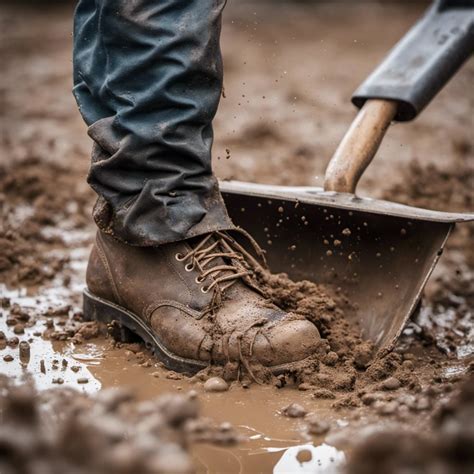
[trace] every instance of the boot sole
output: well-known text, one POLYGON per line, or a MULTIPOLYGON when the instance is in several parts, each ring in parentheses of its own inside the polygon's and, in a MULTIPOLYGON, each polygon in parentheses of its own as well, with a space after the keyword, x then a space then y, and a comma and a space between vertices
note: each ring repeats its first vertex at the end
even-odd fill
POLYGON ((91 294, 86 288, 83 293, 83 309, 84 319, 88 321, 95 320, 107 324, 114 323, 118 324, 118 331, 115 331, 114 338, 122 342, 130 342, 135 339, 134 335, 138 336, 144 341, 147 348, 151 350, 156 357, 169 369, 177 372, 193 374, 207 367, 207 363, 181 357, 169 351, 155 334, 154 335, 141 319, 131 312, 113 303, 91 294))
MULTIPOLYGON (((160 340, 146 325, 138 316, 124 308, 94 295, 87 288, 83 292, 83 310, 84 318, 87 322, 93 320, 107 324, 114 323, 118 325, 118 331, 114 332, 113 337, 117 340, 124 343, 136 341, 136 335, 143 340, 147 348, 164 364, 167 369, 182 373, 186 373, 192 375, 209 366, 208 363, 185 358, 177 355, 168 350, 160 340)), ((267 367, 273 374, 278 375, 286 372, 306 359, 301 360, 267 367)))

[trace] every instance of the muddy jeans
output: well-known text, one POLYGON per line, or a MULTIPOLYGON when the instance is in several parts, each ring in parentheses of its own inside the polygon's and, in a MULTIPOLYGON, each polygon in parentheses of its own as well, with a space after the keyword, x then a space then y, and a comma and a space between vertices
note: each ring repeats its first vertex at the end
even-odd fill
POLYGON ((152 246, 180 240, 215 230, 232 228, 211 167, 211 148, 213 139, 212 120, 216 112, 222 88, 222 63, 219 41, 224 0, 80 0, 75 13, 74 36, 74 94, 83 118, 89 127, 88 132, 94 142, 88 182, 99 196, 94 211, 94 219, 102 230, 131 245, 152 246))

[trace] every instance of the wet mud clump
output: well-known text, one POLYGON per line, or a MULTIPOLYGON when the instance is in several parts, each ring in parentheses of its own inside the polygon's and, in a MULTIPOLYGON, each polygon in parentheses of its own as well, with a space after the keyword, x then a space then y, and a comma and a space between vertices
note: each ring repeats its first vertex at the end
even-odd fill
POLYGON ((0 280, 10 286, 44 284, 63 271, 68 261, 68 256, 58 253, 56 249, 67 244, 60 230, 74 233, 85 228, 89 223, 91 191, 65 168, 53 163, 45 163, 35 158, 27 158, 14 164, 0 164, 0 249, 0 280))
POLYGON ((49 472, 61 474, 66 472, 83 473, 137 473, 150 474, 195 472, 189 452, 190 442, 203 441, 218 444, 234 443, 237 439, 233 428, 228 424, 217 425, 199 416, 199 406, 196 393, 192 392, 186 395, 165 395, 153 400, 138 402, 130 392, 122 389, 110 389, 102 391, 94 397, 89 397, 73 390, 61 388, 37 393, 29 383, 14 387, 8 379, 1 377, 0 382, 0 406, 2 414, 2 423, 0 427, 0 473, 5 474, 21 473, 30 474, 49 472))
POLYGON ((321 340, 317 350, 313 357, 298 364, 284 377, 284 384, 291 382, 298 384, 302 390, 315 389, 315 398, 334 398, 332 391, 353 391, 358 374, 366 369, 372 361, 375 352, 372 342, 361 339, 359 326, 347 318, 348 313, 354 311, 348 299, 342 294, 329 286, 316 284, 309 281, 294 282, 285 274, 272 274, 266 271, 258 271, 256 277, 258 281, 271 301, 286 311, 302 315, 316 326, 319 332, 321 340))
POLYGON ((431 421, 431 430, 421 431, 410 431, 402 427, 376 432, 357 445, 349 458, 349 462, 346 470, 347 474, 367 474, 377 472, 382 472, 388 474, 397 474, 401 472, 420 473, 468 474, 474 472, 474 376, 471 372, 470 378, 463 384, 458 392, 438 408, 431 421))

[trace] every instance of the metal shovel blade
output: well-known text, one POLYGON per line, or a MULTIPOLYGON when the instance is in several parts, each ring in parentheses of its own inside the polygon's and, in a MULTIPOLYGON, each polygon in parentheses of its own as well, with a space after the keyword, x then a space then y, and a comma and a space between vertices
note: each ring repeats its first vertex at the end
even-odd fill
POLYGON ((424 286, 440 256, 448 236, 455 223, 473 220, 474 215, 446 213, 410 207, 384 201, 358 197, 348 194, 326 192, 318 188, 272 186, 231 181, 221 183, 221 191, 233 222, 248 231, 266 251, 271 272, 285 272, 294 280, 306 279, 318 283, 330 284, 340 287, 356 308, 353 317, 359 322, 364 338, 372 340, 379 349, 391 349, 418 303, 424 286))

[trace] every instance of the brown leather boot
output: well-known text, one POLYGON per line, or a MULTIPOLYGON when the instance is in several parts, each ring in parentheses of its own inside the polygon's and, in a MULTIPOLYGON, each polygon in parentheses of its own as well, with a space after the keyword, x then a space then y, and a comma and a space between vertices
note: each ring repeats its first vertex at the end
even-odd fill
POLYGON ((126 245, 99 231, 90 256, 87 272, 87 289, 84 293, 84 314, 86 319, 94 319, 106 322, 116 321, 141 337, 167 367, 176 371, 193 373, 211 364, 242 363, 247 368, 249 362, 259 363, 276 373, 285 370, 290 364, 312 355, 320 339, 318 329, 303 317, 282 311, 262 296, 249 276, 256 263, 252 256, 227 233, 215 232, 202 237, 155 247, 135 247, 126 245))

